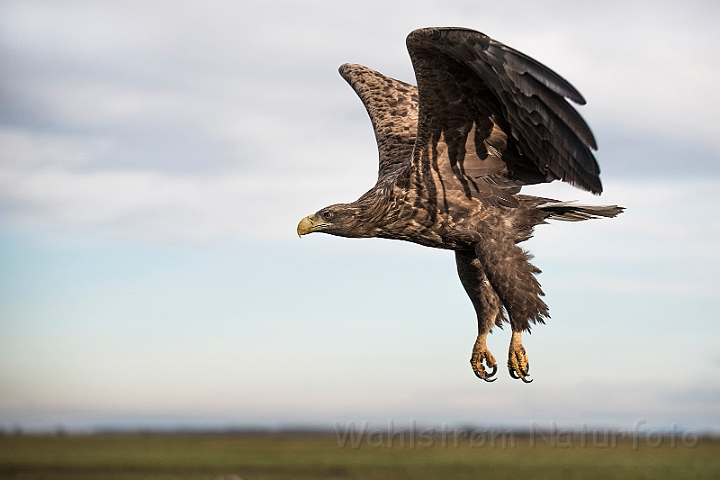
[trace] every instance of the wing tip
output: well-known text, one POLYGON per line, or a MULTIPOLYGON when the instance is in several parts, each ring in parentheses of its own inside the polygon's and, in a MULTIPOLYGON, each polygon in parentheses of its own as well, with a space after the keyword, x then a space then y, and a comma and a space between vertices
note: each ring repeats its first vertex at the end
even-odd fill
POLYGON ((453 32, 463 32, 475 35, 479 35, 488 40, 490 37, 476 30, 465 27, 425 27, 411 31, 406 38, 406 45, 409 46, 427 40, 437 41, 442 38, 445 34, 453 32))
POLYGON ((513 48, 493 40, 507 56, 509 67, 519 73, 528 73, 547 88, 579 105, 586 105, 586 100, 578 90, 564 78, 549 67, 542 63, 513 48))
POLYGON ((598 196, 602 194, 603 190, 602 183, 598 175, 593 175, 589 178, 585 178, 580 181, 571 181, 563 179, 566 182, 582 190, 584 190, 598 196))
POLYGON ((338 68, 338 72, 345 80, 349 82, 350 80, 349 78, 352 71, 357 69, 357 67, 361 67, 360 65, 349 63, 344 63, 338 68))

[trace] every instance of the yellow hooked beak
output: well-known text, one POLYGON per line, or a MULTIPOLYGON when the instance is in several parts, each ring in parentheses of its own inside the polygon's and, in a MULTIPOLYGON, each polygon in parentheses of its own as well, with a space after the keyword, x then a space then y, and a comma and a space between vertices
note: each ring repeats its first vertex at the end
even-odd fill
POLYGON ((299 223, 297 227, 297 232, 299 237, 306 234, 320 230, 324 224, 322 222, 318 222, 317 218, 314 214, 306 217, 302 219, 299 223))

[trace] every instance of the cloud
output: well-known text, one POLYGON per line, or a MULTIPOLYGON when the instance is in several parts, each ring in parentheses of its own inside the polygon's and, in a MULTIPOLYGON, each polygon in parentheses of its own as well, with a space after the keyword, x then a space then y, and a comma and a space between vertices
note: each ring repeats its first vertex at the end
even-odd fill
MULTIPOLYGON (((558 1, 512 3, 500 12, 489 2, 430 2, 372 2, 318 2, 104 3, 4 2, 0 8, 0 46, 3 74, 0 78, 0 128, 1 208, 6 221, 128 232, 153 238, 238 238, 244 235, 277 236, 296 217, 329 203, 351 200, 373 185, 376 168, 376 150, 370 124, 360 102, 334 71, 343 61, 361 62, 410 82, 414 75, 404 45, 404 35, 417 26, 452 24, 476 27, 540 59, 574 82, 590 101, 581 111, 598 133, 600 162, 608 178, 687 178, 720 173, 720 146, 714 133, 719 125, 717 30, 709 19, 718 7, 710 1, 681 6, 673 2, 654 3, 652 10, 638 3, 614 2, 595 5, 558 1), (262 211, 253 231, 230 225, 262 211)), ((634 225, 667 230, 670 226, 635 219, 634 225)))
POLYGON ((328 177, 303 178, 229 174, 222 176, 176 176, 155 172, 74 173, 62 170, 47 169, 30 173, 0 169, 0 187, 5 220, 20 226, 44 226, 67 232, 76 231, 88 234, 135 240, 166 242, 217 242, 259 238, 266 239, 290 237, 294 235, 296 222, 303 216, 319 208, 329 198, 348 198, 346 191, 359 188, 351 179, 328 177), (318 184, 328 185, 324 190, 318 184))

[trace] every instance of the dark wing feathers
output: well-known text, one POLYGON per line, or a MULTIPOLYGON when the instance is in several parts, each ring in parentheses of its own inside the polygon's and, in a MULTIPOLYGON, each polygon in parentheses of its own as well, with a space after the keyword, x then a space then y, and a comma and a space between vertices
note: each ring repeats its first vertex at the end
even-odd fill
POLYGON ((413 162, 415 168, 427 183, 433 176, 454 173, 455 178, 442 178, 446 188, 458 188, 475 197, 467 188, 479 184, 493 192, 496 188, 515 190, 518 185, 551 181, 559 178, 580 188, 596 193, 602 192, 597 162, 589 149, 596 148, 595 140, 588 126, 565 98, 584 104, 584 99, 570 84, 548 68, 523 54, 472 30, 453 28, 432 28, 413 31, 407 38, 407 45, 417 77, 420 102, 420 126, 413 162), (468 178, 458 166, 463 164, 465 173, 477 170, 473 165, 484 162, 498 154, 507 167, 494 172, 488 177, 468 178), (430 159, 438 141, 447 143, 447 155, 430 159), (477 127, 474 144, 476 151, 467 153, 467 135, 473 126, 477 127), (493 150, 489 135, 498 130, 507 137, 493 150), (449 170, 441 165, 449 162, 449 170))
POLYGON ((379 150, 379 182, 401 166, 412 164, 415 173, 430 191, 459 190, 490 205, 516 206, 517 202, 512 195, 518 192, 521 186, 560 179, 594 193, 602 192, 597 163, 590 149, 597 149, 592 132, 579 114, 564 98, 584 105, 585 100, 576 89, 553 71, 529 57, 478 32, 459 28, 429 28, 414 31, 407 37, 407 44, 416 74, 418 87, 385 76, 364 66, 347 64, 340 67, 340 73, 360 97, 371 118, 379 150))
POLYGON ((361 65, 345 64, 338 69, 341 75, 357 93, 367 110, 372 122, 379 150, 379 180, 381 180, 399 164, 410 163, 417 133, 418 115, 418 94, 415 86, 393 79, 361 65))
MULTIPOLYGON (((504 63, 513 71, 519 74, 529 74, 540 82, 546 87, 560 96, 567 98, 581 105, 585 105, 586 101, 582 96, 574 87, 561 77, 550 69, 524 54, 507 46, 486 37, 489 40, 487 49, 489 54, 504 63)), ((467 32, 478 33, 470 30, 466 30, 467 32)))
POLYGON ((517 72, 511 70, 507 72, 509 77, 518 88, 520 92, 527 97, 536 97, 556 114, 565 126, 569 127, 576 136, 582 141, 584 145, 593 149, 597 149, 596 141, 591 131, 588 126, 576 110, 571 106, 561 97, 553 94, 538 80, 532 76, 521 78, 517 72))

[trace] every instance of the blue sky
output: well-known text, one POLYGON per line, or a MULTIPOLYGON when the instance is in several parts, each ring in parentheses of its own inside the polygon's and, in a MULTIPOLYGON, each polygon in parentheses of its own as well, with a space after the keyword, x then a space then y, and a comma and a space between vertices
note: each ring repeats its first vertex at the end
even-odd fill
MULTIPOLYGON (((628 426, 643 418, 650 425, 720 431, 720 280, 720 86, 720 7, 714 2, 574 2, 570 1, 466 2, 1 2, 0 7, 0 396, 0 427, 25 429, 199 426, 331 426, 334 421, 354 420, 528 426, 531 422, 628 426), (552 319, 525 338, 535 382, 526 386, 501 373, 493 385, 478 381, 467 364, 476 332, 473 309, 455 274, 452 254, 399 242, 295 235, 297 220, 327 204, 353 200, 374 184, 377 163, 373 132, 361 103, 335 70, 344 62, 360 63, 402 80, 414 81, 403 38, 414 28, 444 25, 473 27, 540 60, 574 83, 589 103, 579 109, 596 134, 605 192, 600 199, 559 183, 526 189, 545 196, 627 206, 627 212, 613 220, 540 226, 525 247, 534 252, 552 319)), ((510 334, 507 329, 495 331, 488 345, 502 364, 510 334)))

